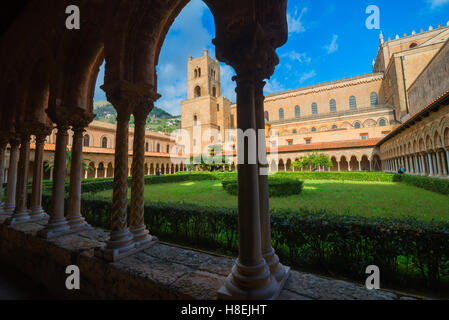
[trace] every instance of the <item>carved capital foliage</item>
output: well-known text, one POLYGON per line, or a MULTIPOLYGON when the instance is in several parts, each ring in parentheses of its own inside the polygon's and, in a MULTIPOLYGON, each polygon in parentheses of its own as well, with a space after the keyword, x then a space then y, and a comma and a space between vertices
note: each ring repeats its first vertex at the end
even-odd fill
POLYGON ((96 115, 84 109, 80 108, 73 108, 72 110, 73 114, 69 123, 70 123, 74 132, 79 131, 83 132, 86 127, 92 122, 96 115))
POLYGON ((118 117, 129 117, 133 113, 137 119, 145 119, 148 114, 154 107, 154 102, 161 97, 154 89, 152 86, 134 84, 127 81, 122 81, 115 84, 110 84, 102 86, 102 88, 106 93, 108 99, 117 111, 118 117))
POLYGON ((270 77, 274 72, 275 66, 280 62, 275 50, 287 41, 288 33, 288 28, 286 18, 287 0, 267 0, 249 1, 227 0, 204 0, 208 5, 214 14, 216 26, 216 37, 213 41, 216 47, 217 58, 233 67, 239 76, 252 77, 258 81, 270 77))

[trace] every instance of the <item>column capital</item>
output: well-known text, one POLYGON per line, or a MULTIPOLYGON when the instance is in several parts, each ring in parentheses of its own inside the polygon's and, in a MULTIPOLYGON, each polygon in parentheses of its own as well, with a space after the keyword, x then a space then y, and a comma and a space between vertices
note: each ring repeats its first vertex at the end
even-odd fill
POLYGON ((135 84, 128 81, 121 81, 116 83, 105 84, 101 87, 106 93, 108 99, 117 111, 118 115, 122 114, 124 116, 135 114, 140 114, 140 112, 147 112, 147 114, 154 108, 154 102, 158 100, 161 96, 161 95, 157 93, 154 87, 150 85, 139 84, 135 84), (143 109, 143 111, 139 110, 143 109))
POLYGON ((38 140, 43 142, 47 136, 51 134, 52 128, 52 126, 43 124, 36 124, 29 127, 31 128, 30 130, 31 134, 35 136, 36 138, 36 142, 38 142, 38 140))
POLYGON ((80 108, 76 108, 73 113, 71 117, 70 124, 72 126, 72 130, 76 133, 77 132, 84 132, 86 127, 92 122, 96 115, 93 113, 87 110, 80 108))

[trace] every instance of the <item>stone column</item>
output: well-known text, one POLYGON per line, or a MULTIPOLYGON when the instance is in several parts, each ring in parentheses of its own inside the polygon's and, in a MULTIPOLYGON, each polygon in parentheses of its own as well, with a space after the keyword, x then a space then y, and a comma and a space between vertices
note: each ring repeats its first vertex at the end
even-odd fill
POLYGON ((289 268, 284 266, 280 263, 279 259, 272 246, 271 233, 271 222, 269 204, 269 193, 268 176, 269 166, 266 151, 266 136, 265 127, 264 104, 265 97, 264 99, 263 89, 266 83, 264 81, 260 81, 256 83, 255 92, 255 112, 257 132, 257 149, 259 173, 258 179, 259 185, 259 200, 260 214, 262 253, 265 260, 268 265, 272 275, 282 286, 285 282, 289 274, 289 268))
MULTIPOLYGON (((239 241, 239 255, 231 274, 227 278, 225 284, 218 292, 218 297, 222 299, 268 299, 276 295, 277 283, 262 255, 261 230, 259 192, 259 178, 258 165, 249 163, 249 155, 257 150, 246 142, 238 146, 238 219, 239 241)), ((245 78, 241 75, 234 78, 237 82, 237 116, 238 128, 244 132, 248 130, 256 130, 255 99, 255 86, 254 81, 248 74, 245 78)))
POLYGON ((54 161, 54 177, 52 187, 52 199, 50 217, 49 221, 45 228, 38 234, 45 238, 50 238, 67 233, 70 228, 64 215, 65 185, 67 153, 68 135, 69 124, 65 121, 60 121, 57 123, 56 146, 54 161))
POLYGON ((435 156, 438 169, 436 170, 437 172, 437 176, 441 176, 443 175, 442 164, 440 156, 440 152, 438 149, 435 153, 435 156))
POLYGON ((149 113, 154 107, 153 102, 146 104, 137 105, 133 113, 134 114, 135 124, 133 146, 132 174, 131 197, 131 205, 130 228, 135 246, 139 248, 148 247, 151 243, 152 238, 144 223, 144 196, 145 182, 144 184, 145 169, 144 165, 145 159, 145 142, 146 120, 149 113))
POLYGON ((447 166, 447 162, 445 158, 445 152, 444 150, 439 153, 441 158, 441 161, 442 175, 447 177, 449 168, 447 166))
POLYGON ((30 141, 30 133, 21 133, 21 139, 20 154, 17 172, 16 195, 16 206, 11 217, 6 220, 4 224, 11 225, 27 221, 30 219, 29 213, 31 213, 27 207, 27 199, 28 169, 29 163, 30 141))
POLYGON ((50 168, 50 180, 53 180, 53 168, 50 168))
POLYGON ((361 161, 358 161, 359 172, 360 171, 362 171, 361 165, 361 161))
MULTIPOLYGON (((102 251, 102 257, 106 260, 111 261, 115 261, 132 253, 133 248, 134 250, 133 236, 128 229, 127 223, 128 191, 128 144, 129 122, 131 113, 126 102, 120 101, 120 105, 113 104, 117 111, 117 124, 115 150, 115 162, 112 209, 111 230, 110 237, 106 244, 106 246, 102 251)), ((100 251, 96 251, 97 256, 100 251)))
POLYGON ((46 134, 36 134, 36 143, 34 164, 33 175, 33 180, 31 200, 31 211, 30 215, 31 219, 38 219, 43 218, 48 216, 42 208, 42 189, 43 167, 43 161, 44 147, 46 138, 46 134))
POLYGON ((448 174, 449 172, 449 150, 446 150, 446 162, 448 170, 448 174))
POLYGON ((95 176, 94 177, 95 179, 98 178, 98 167, 95 167, 95 176))
POLYGON ((84 179, 87 179, 88 177, 88 170, 86 169, 84 173, 84 179))
POLYGON ((82 162, 83 137, 84 129, 88 124, 78 121, 73 123, 72 129, 74 133, 73 135, 72 154, 70 173, 69 196, 68 201, 67 222, 72 230, 79 230, 91 227, 90 226, 81 215, 81 190, 82 162))
POLYGON ((5 165, 4 167, 5 159, 6 141, 0 141, 0 214, 3 210, 4 205, 3 198, 3 187, 4 177, 5 165))
POLYGON ((433 167, 432 162, 432 158, 430 153, 429 152, 428 157, 429 171, 429 175, 432 176, 434 175, 433 167))
POLYGON ((340 164, 342 162, 337 162, 338 166, 338 172, 342 171, 341 170, 340 167, 341 169, 340 164))
POLYGON ((14 210, 16 206, 16 194, 17 174, 17 170, 19 154, 19 150, 18 148, 20 141, 14 138, 10 140, 10 154, 8 174, 8 179, 6 192, 6 196, 4 208, 4 213, 11 214, 14 210))

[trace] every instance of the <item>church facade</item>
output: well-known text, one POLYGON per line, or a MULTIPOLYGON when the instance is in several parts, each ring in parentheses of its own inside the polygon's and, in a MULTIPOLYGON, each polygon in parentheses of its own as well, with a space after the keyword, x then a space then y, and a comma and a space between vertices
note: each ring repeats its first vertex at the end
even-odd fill
MULTIPOLYGON (((410 174, 418 171, 404 159, 398 159, 396 166, 388 165, 386 149, 390 142, 410 119, 430 103, 428 95, 429 85, 426 81, 430 70, 441 73, 437 88, 433 86, 434 95, 441 95, 449 89, 447 69, 445 62, 449 32, 449 24, 445 27, 440 26, 398 37, 385 39, 381 33, 379 49, 373 65, 372 73, 272 94, 265 96, 264 107, 268 157, 271 170, 293 171, 292 163, 300 157, 315 152, 327 154, 333 162, 332 171, 366 171, 397 170, 402 163, 410 174)), ((236 135, 227 133, 228 129, 235 129, 237 124, 236 104, 221 95, 220 68, 218 61, 211 58, 206 49, 203 56, 195 59, 188 57, 188 91, 187 100, 182 102, 182 129, 187 131, 191 139, 186 152, 192 155, 203 153, 219 144, 223 150, 232 151, 236 149, 236 135), (195 131, 203 133, 198 135, 195 131)), ((447 176, 447 153, 440 150, 427 167, 440 168, 438 176, 447 176)), ((442 127, 439 132, 442 140, 439 144, 442 148, 449 143, 443 141, 445 136, 442 127)), ((435 119, 440 120, 447 118, 447 111, 442 110, 435 119)), ((427 175, 435 175, 435 170, 427 169, 427 175)), ((434 135, 429 134, 433 142, 434 135)), ((236 161, 234 151, 234 166, 236 161)))

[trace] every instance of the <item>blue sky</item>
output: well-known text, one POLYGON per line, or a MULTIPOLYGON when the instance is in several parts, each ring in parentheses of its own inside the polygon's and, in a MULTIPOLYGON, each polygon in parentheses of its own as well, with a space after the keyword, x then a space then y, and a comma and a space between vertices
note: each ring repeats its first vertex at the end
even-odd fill
MULTIPOLYGON (((411 34, 414 29, 418 33, 422 27, 426 31, 431 24, 435 29, 441 23, 444 27, 449 20, 449 0, 379 0, 375 1, 355 0, 338 1, 334 0, 288 0, 289 39, 287 43, 277 51, 280 58, 280 64, 264 89, 266 94, 372 72, 372 60, 375 59, 379 44, 379 33, 381 29, 386 41, 390 36, 393 40, 397 33, 403 38, 404 33, 411 34), (369 5, 377 5, 380 10, 380 30, 368 30, 364 24, 369 15, 364 12, 369 5)), ((188 56, 198 57, 202 55, 205 48, 209 50, 210 55, 215 57, 215 51, 211 41, 215 34, 213 16, 205 4, 200 0, 192 0, 183 10, 170 29, 162 49, 158 69, 158 91, 163 97, 156 102, 157 106, 175 115, 180 115, 181 101, 186 99, 187 63, 188 56)), ((235 102, 235 86, 231 79, 234 73, 232 68, 222 64, 222 94, 235 102)), ((102 66, 98 77, 94 101, 105 100, 104 92, 98 87, 103 83, 104 66, 102 66)))

